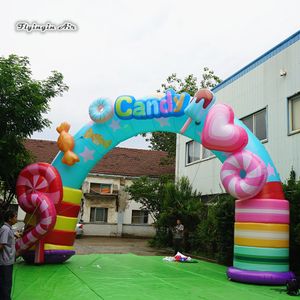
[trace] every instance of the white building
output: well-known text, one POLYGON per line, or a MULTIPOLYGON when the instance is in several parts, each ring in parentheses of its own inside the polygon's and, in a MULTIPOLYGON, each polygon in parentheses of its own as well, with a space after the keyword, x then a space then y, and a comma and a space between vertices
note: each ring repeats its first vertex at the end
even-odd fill
MULTIPOLYGON (((217 103, 223 103, 231 106, 237 118, 241 119, 262 142, 273 160, 283 182, 287 180, 292 167, 296 173, 298 179, 300 175, 300 31, 294 34, 225 80, 213 89, 217 99, 217 103)), ((204 195, 224 193, 225 191, 220 180, 221 163, 212 153, 197 143, 184 136, 177 135, 176 170, 176 177, 187 176, 195 188, 204 195)))

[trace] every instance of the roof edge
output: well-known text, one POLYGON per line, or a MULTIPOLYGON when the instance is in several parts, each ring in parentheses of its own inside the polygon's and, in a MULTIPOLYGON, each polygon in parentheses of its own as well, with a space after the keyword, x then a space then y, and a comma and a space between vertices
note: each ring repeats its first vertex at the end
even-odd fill
POLYGON ((236 80, 252 70, 269 59, 285 49, 296 42, 300 39, 300 30, 295 33, 266 52, 253 61, 248 64, 244 67, 223 81, 212 89, 213 92, 216 92, 220 90, 236 80))

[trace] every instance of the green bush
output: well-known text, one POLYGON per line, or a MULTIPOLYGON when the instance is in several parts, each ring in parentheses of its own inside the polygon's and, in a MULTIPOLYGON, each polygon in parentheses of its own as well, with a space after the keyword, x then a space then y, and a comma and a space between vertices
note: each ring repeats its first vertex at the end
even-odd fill
POLYGON ((220 195, 215 198, 213 202, 208 204, 206 209, 207 211, 206 216, 203 216, 197 227, 196 231, 191 241, 193 253, 215 259, 219 263, 228 265, 232 265, 233 249, 234 221, 234 198, 228 195, 220 195))
POLYGON ((162 197, 162 206, 156 222, 157 232, 153 242, 157 246, 172 246, 172 238, 171 229, 175 226, 177 218, 181 220, 185 227, 185 232, 186 250, 189 249, 188 238, 191 233, 195 231, 200 220, 202 210, 204 205, 201 201, 200 194, 192 190, 192 187, 189 181, 186 177, 182 177, 176 182, 169 182, 165 184, 163 192, 161 193, 162 197))
POLYGON ((217 249, 216 258, 218 262, 227 265, 232 265, 233 257, 234 232, 235 206, 235 200, 232 196, 228 195, 221 195, 218 200, 215 207, 216 213, 215 212, 216 224, 216 239, 217 249))
POLYGON ((293 169, 290 173, 290 177, 286 184, 283 185, 285 196, 288 201, 289 201, 290 205, 290 266, 291 270, 299 274, 300 274, 300 254, 299 256, 300 250, 300 180, 296 181, 296 175, 293 169))

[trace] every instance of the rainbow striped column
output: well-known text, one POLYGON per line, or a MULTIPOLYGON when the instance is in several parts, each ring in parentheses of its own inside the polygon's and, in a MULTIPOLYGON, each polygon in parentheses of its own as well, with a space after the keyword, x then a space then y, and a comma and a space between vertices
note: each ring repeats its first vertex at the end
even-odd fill
MULTIPOLYGON (((55 225, 52 231, 48 233, 43 241, 45 253, 44 252, 45 259, 45 263, 59 263, 65 261, 75 254, 74 247, 73 245, 75 240, 76 234, 76 225, 78 221, 78 216, 80 209, 82 194, 82 190, 65 187, 63 189, 63 198, 60 204, 57 209, 57 217, 55 225)), ((33 263, 35 254, 34 249, 36 247, 32 247, 29 251, 24 254, 23 257, 27 262, 33 263)), ((35 217, 30 216, 26 216, 25 221, 29 220, 28 225, 34 226, 36 223, 35 217)))
POLYGON ((287 280, 293 278, 294 274, 289 271, 289 203, 287 200, 266 198, 268 199, 257 198, 246 200, 237 200, 235 207, 234 255, 233 267, 229 268, 227 274, 230 279, 241 282, 267 284, 286 284, 287 280))

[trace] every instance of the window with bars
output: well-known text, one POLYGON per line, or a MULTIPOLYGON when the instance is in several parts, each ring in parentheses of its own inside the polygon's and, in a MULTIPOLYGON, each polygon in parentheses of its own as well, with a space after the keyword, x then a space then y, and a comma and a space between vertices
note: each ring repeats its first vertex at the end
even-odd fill
POLYGON ((251 130, 260 141, 267 140, 267 126, 266 109, 264 109, 247 116, 241 119, 242 122, 251 130))
POLYGON ((293 133, 300 132, 300 93, 299 93, 295 95, 289 98, 288 97, 289 123, 289 133, 293 133))
POLYGON ((134 224, 148 224, 148 212, 143 210, 132 210, 132 216, 131 223, 134 224))
POLYGON ((108 209, 108 208, 95 207, 91 207, 90 216, 90 222, 101 223, 107 223, 108 209))

